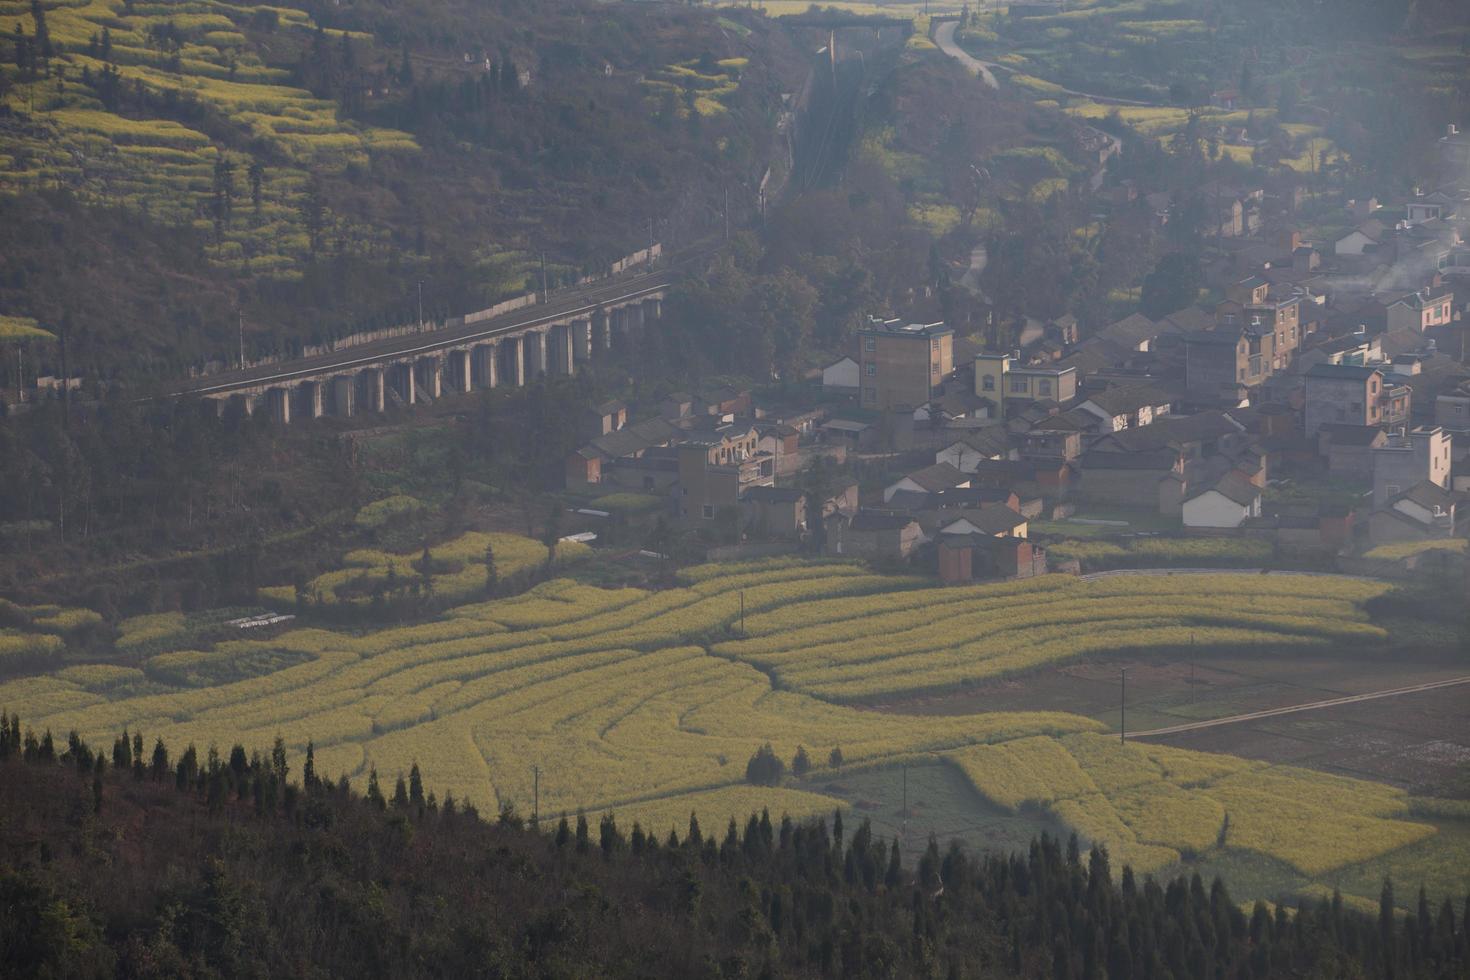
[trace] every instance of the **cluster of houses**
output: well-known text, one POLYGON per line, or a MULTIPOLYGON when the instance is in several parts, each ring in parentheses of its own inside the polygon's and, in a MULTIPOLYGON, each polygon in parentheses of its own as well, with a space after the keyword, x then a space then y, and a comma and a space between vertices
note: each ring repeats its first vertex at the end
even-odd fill
POLYGON ((1335 552, 1349 546, 1443 538, 1457 533, 1456 515, 1470 482, 1470 371, 1465 362, 1465 314, 1470 298, 1470 192, 1449 189, 1415 195, 1398 208, 1387 250, 1326 251, 1290 229, 1269 241, 1237 229, 1208 273, 1223 300, 1210 308, 1188 307, 1154 321, 1137 313, 1080 338, 1073 317, 1027 326, 1022 348, 1004 353, 978 350, 940 325, 875 322, 859 335, 859 350, 824 369, 823 386, 852 391, 860 404, 894 416, 886 427, 895 449, 933 449, 933 463, 915 469, 884 489, 881 514, 863 510, 852 524, 886 528, 885 545, 907 551, 929 540, 939 544, 943 574, 950 544, 987 554, 987 567, 1018 576, 1045 565, 1039 549, 1017 547, 1026 535, 1025 518, 1146 507, 1178 520, 1184 533, 1268 538, 1287 546, 1335 552))
POLYGON ((1390 542, 1429 540, 1465 532, 1456 519, 1470 485, 1470 373, 1466 365, 1466 312, 1470 297, 1470 192, 1450 187, 1416 195, 1390 209, 1350 202, 1343 216, 1363 214, 1353 231, 1330 242, 1311 242, 1277 215, 1263 221, 1260 189, 1216 187, 1222 222, 1205 278, 1220 301, 1152 319, 1137 313, 1085 334, 1072 316, 1025 324, 1012 351, 985 350, 943 323, 871 318, 856 334, 852 351, 820 371, 821 397, 796 410, 754 404, 750 392, 730 389, 671 395, 654 417, 632 422, 620 402, 598 407, 587 443, 567 460, 567 486, 600 494, 626 490, 660 496, 670 516, 690 527, 733 526, 739 539, 821 540, 832 554, 904 560, 928 545, 942 578, 1023 577, 1048 571, 1047 555, 1028 536, 1031 521, 1146 508, 1191 534, 1252 537, 1329 553, 1390 542), (850 477, 822 487, 818 521, 812 485, 798 476, 818 456, 863 459, 863 493, 850 477))

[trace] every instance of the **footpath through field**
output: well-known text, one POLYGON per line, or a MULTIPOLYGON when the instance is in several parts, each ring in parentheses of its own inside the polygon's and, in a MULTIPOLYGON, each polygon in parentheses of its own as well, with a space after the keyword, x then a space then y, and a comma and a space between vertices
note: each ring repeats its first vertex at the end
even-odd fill
POLYGON ((1183 733, 1214 727, 1269 718, 1294 713, 1362 702, 1401 695, 1423 692, 1470 683, 1470 675, 1406 687, 1367 693, 1283 707, 1140 732, 1127 733, 1129 738, 1142 738, 1183 733))

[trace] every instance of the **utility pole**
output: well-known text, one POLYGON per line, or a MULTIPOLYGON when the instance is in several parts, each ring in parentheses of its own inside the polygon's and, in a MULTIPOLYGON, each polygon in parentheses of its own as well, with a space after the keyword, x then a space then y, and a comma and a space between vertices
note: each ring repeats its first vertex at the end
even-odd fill
POLYGON ((243 309, 238 309, 238 336, 239 366, 241 370, 244 370, 245 364, 243 338, 243 325, 244 321, 243 314, 243 309))
POLYGON ((421 333, 424 328, 423 306, 422 299, 422 293, 423 279, 417 280, 417 297, 418 319, 418 328, 421 333))
POLYGON ((742 636, 746 634, 745 627, 745 608, 744 591, 742 588, 739 593, 740 611, 740 631, 742 636))
POLYGON ((1120 684, 1121 690, 1120 713, 1120 743, 1126 743, 1126 670, 1129 669, 1125 666, 1120 668, 1120 684))
POLYGON ((724 240, 728 241, 729 237, 729 198, 728 185, 726 184, 724 188, 723 227, 723 234, 724 240))
POLYGON ((1196 700, 1196 695, 1195 662, 1196 658, 1195 647, 1195 633, 1191 631, 1191 646, 1190 665, 1191 669, 1190 678, 1191 704, 1196 700))
POLYGON ((540 260, 542 287, 542 303, 549 301, 549 296, 546 261, 544 250, 540 256, 540 260))

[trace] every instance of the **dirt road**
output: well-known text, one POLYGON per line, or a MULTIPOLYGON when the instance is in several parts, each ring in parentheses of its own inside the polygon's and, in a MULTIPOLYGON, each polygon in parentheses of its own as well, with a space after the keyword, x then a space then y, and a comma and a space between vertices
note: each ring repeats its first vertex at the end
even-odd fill
POLYGON ((1289 714, 1351 704, 1396 696, 1423 692, 1470 683, 1470 675, 1411 686, 1259 711, 1147 731, 1127 733, 1129 738, 1143 738, 1183 733, 1219 726, 1259 720, 1289 714))

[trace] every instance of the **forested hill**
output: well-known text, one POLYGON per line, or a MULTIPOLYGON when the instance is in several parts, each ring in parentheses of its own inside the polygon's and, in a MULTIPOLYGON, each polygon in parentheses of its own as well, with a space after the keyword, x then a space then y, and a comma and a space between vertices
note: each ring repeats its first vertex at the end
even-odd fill
POLYGON ((199 756, 192 746, 172 761, 167 747, 121 737, 103 759, 75 739, 63 747, 6 719, 0 730, 0 975, 11 977, 550 977, 1048 977, 1057 978, 1464 977, 1467 924, 1449 903, 1396 918, 1388 886, 1380 916, 1345 909, 1336 898, 1297 910, 1237 907, 1221 882, 1139 880, 1126 868, 1115 878, 1105 854, 1043 838, 1027 854, 975 856, 933 845, 914 855, 841 820, 800 824, 762 814, 745 824, 649 836, 606 815, 565 820, 541 834, 509 812, 494 823, 425 791, 414 772, 387 795, 374 778, 365 799, 318 776, 309 759, 199 756))
MULTIPOLYGON (((73 373, 170 375, 205 357, 232 353, 242 310, 247 357, 275 353, 352 329, 413 319, 421 280, 426 315, 467 312, 540 282, 543 253, 553 287, 659 238, 685 242, 719 227, 727 187, 737 219, 755 207, 756 187, 775 152, 780 95, 800 85, 802 69, 779 29, 755 16, 736 20, 678 5, 516 0, 303 0, 278 6, 231 0, 0 0, 0 315, 27 317, 54 333, 67 332, 73 373)), ((46 368, 58 355, 42 344, 36 354, 46 368)))

